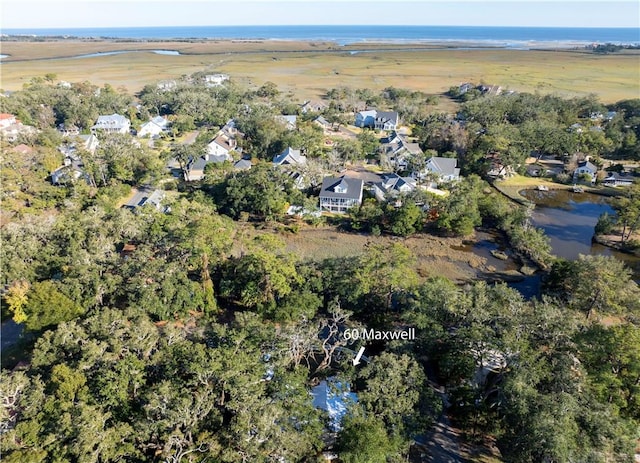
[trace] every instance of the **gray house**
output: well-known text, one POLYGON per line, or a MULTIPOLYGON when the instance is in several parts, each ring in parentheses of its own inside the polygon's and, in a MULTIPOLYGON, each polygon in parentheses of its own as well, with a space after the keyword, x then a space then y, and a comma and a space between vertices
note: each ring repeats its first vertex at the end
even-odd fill
POLYGON ((350 208, 359 206, 362 202, 363 190, 363 180, 344 176, 342 177, 325 177, 323 181, 320 193, 320 210, 335 213, 346 213, 350 208))

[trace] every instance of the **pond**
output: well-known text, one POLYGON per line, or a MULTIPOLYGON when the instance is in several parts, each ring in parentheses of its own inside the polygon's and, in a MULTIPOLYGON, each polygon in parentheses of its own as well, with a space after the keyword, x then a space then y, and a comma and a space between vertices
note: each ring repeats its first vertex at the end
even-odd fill
POLYGON ((542 229, 550 239, 553 254, 566 259, 575 260, 580 254, 589 255, 610 255, 625 262, 631 269, 635 280, 640 282, 640 258, 629 254, 620 252, 608 247, 592 242, 595 226, 600 215, 606 212, 610 214, 614 213, 607 197, 588 193, 575 193, 563 190, 540 191, 536 190, 523 190, 520 194, 536 204, 531 219, 533 225, 542 229))

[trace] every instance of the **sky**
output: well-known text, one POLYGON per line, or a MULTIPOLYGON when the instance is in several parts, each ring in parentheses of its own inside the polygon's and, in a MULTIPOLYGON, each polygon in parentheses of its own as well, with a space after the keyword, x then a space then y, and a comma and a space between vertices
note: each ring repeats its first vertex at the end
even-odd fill
POLYGON ((1 29, 22 28, 138 27, 179 26, 254 25, 403 25, 516 26, 581 27, 640 27, 640 0, 536 0, 283 0, 83 0, 0 0, 0 25, 1 29))

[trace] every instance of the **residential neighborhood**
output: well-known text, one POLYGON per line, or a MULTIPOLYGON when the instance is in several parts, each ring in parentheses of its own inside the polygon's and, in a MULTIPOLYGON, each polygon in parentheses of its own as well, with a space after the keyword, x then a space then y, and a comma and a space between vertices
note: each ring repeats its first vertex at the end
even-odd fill
POLYGON ((203 71, 147 83, 138 92, 46 77, 7 97, 0 120, 2 155, 3 302, 9 316, 28 336, 12 339, 1 373, 18 393, 8 398, 0 441, 15 462, 33 459, 79 461, 371 462, 400 461, 423 463, 474 449, 483 461, 565 461, 549 449, 557 435, 583 446, 573 461, 619 461, 630 452, 636 411, 632 398, 637 375, 634 317, 640 311, 637 262, 640 224, 640 158, 635 141, 639 104, 631 102, 610 103, 507 91, 501 85, 464 83, 438 95, 391 86, 379 90, 334 88, 303 96, 270 82, 246 82, 208 63, 203 71), (538 427, 570 414, 570 431, 558 425, 538 427), (621 369, 611 373, 610 353, 621 369))

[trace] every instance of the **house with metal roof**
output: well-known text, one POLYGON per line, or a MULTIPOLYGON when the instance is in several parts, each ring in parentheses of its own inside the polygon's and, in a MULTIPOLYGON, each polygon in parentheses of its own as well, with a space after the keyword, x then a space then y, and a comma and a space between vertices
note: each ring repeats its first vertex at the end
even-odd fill
POLYGON ((124 116, 115 113, 111 115, 103 115, 99 116, 94 126, 90 127, 93 134, 99 132, 102 133, 129 133, 131 125, 129 119, 124 116))
POLYGON ((438 182, 450 182, 459 180, 460 176, 460 168, 457 167, 457 158, 452 158, 440 157, 434 156, 427 160, 424 168, 416 172, 412 172, 412 177, 422 180, 430 176, 434 176, 438 182))

